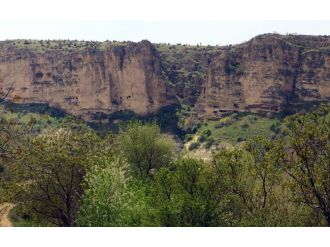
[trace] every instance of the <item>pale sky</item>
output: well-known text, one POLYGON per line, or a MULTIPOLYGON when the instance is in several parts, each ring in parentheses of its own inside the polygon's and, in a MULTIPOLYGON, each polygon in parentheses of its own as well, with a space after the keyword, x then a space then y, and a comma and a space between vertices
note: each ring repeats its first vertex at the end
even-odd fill
POLYGON ((277 32, 283 34, 290 33, 320 35, 330 35, 330 21, 133 21, 128 21, 0 21, 0 40, 13 39, 62 39, 95 40, 99 41, 110 40, 126 41, 124 40, 137 41, 147 39, 154 43, 170 43, 174 44, 179 43, 195 44, 200 43, 213 45, 218 44, 222 45, 235 44, 246 41, 259 34, 277 32))

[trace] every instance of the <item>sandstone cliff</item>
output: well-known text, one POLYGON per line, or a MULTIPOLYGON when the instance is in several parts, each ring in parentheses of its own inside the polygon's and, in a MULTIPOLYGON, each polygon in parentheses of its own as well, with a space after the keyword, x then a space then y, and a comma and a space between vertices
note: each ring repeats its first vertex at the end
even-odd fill
POLYGON ((211 118, 218 117, 225 111, 281 112, 288 107, 310 102, 330 100, 330 36, 312 36, 267 34, 258 36, 243 44, 221 47, 154 44, 144 40, 138 43, 128 42, 102 42, 60 41, 31 41, 17 40, 0 42, 0 85, 3 91, 13 90, 10 97, 20 96, 20 103, 45 103, 64 110, 72 114, 82 116, 86 119, 90 119, 94 113, 110 114, 117 111, 127 109, 143 115, 156 112, 164 106, 180 102, 193 106, 197 115, 201 118, 211 118))
POLYGON ((17 49, 17 42, 1 42, 0 47, 0 84, 4 92, 12 89, 11 97, 18 95, 21 103, 46 103, 75 115, 80 115, 89 120, 92 113, 101 112, 108 114, 120 110, 129 109, 139 114, 146 114, 156 111, 162 106, 169 103, 166 97, 166 86, 160 75, 160 61, 156 51, 152 44, 146 40, 139 43, 108 44, 101 48, 88 47, 83 49, 73 49, 69 51, 64 51, 60 49, 48 49, 44 51, 32 48, 27 45, 17 49))
POLYGON ((313 101, 330 101, 330 37, 325 36, 293 36, 295 35, 284 36, 273 34, 267 35, 260 35, 243 44, 225 47, 219 54, 215 56, 209 66, 208 75, 204 83, 199 103, 198 110, 200 116, 205 117, 216 117, 227 111, 279 112, 284 110, 288 107, 313 101))

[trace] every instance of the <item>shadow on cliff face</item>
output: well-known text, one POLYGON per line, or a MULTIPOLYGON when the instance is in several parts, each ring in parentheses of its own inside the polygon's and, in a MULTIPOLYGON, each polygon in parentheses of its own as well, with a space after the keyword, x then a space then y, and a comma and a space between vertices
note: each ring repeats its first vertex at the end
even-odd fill
POLYGON ((282 105, 281 105, 280 109, 282 110, 275 114, 274 113, 274 117, 276 117, 280 119, 283 119, 288 116, 298 113, 305 113, 310 112, 314 110, 321 104, 329 104, 330 98, 318 101, 314 100, 315 101, 305 101, 301 100, 294 95, 292 95, 288 101, 288 102, 282 105))
MULTIPOLYGON (((118 111, 111 114, 95 113, 92 116, 92 121, 85 123, 101 134, 105 134, 110 131, 114 133, 118 132, 121 125, 130 120, 138 120, 148 122, 156 122, 160 127, 163 132, 169 133, 179 138, 177 141, 184 140, 186 134, 192 132, 189 129, 185 130, 179 127, 179 118, 177 113, 180 109, 180 105, 176 104, 172 105, 168 105, 161 108, 155 113, 143 116, 137 114, 129 110, 118 111)), ((14 103, 6 101, 0 98, 0 105, 3 105, 7 110, 15 112, 26 113, 30 113, 47 114, 53 117, 59 118, 63 118, 67 116, 72 116, 61 109, 49 106, 48 104, 32 103, 25 104, 21 103, 14 103)), ((300 112, 307 112, 312 110, 322 102, 315 101, 305 102, 293 99, 290 100, 290 104, 286 104, 281 107, 281 111, 271 116, 266 113, 253 113, 261 116, 275 118, 282 120, 287 116, 300 112)), ((252 112, 245 112, 235 113, 242 117, 247 116, 252 112)), ((227 115, 223 115, 224 118, 227 115)))
MULTIPOLYGON (((133 120, 139 120, 149 122, 155 121, 158 124, 163 132, 167 132, 175 135, 179 137, 179 138, 183 138, 185 133, 178 125, 179 118, 176 114, 178 109, 179 109, 179 105, 169 105, 161 108, 155 113, 143 116, 141 116, 129 110, 124 110, 115 112, 111 114, 98 113, 94 113, 92 117, 92 121, 86 123, 91 127, 100 133, 104 133, 110 131, 115 133, 119 131, 120 125, 128 121, 133 120), (109 123, 103 123, 105 119, 109 123)), ((63 110, 58 108, 49 106, 48 104, 34 103, 15 103, 6 101, 0 98, 0 105, 2 105, 9 111, 23 113, 30 113, 47 114, 53 117, 58 118, 63 118, 71 115, 63 110)))
POLYGON ((185 133, 178 125, 179 119, 176 114, 180 106, 178 105, 168 105, 163 107, 162 107, 155 113, 142 116, 135 113, 133 111, 127 110, 118 111, 111 114, 97 113, 93 114, 93 122, 88 123, 91 127, 101 132, 105 132, 110 130, 114 132, 118 132, 121 124, 131 120, 139 120, 149 122, 156 122, 160 127, 163 132, 167 132, 175 135, 179 137, 179 138, 183 138, 185 133), (102 123, 105 119, 109 123, 102 123))
POLYGON ((34 103, 15 103, 6 101, 1 98, 0 99, 0 105, 3 105, 7 110, 15 112, 24 113, 29 113, 48 114, 53 117, 60 118, 70 115, 61 109, 49 106, 48 104, 34 103))

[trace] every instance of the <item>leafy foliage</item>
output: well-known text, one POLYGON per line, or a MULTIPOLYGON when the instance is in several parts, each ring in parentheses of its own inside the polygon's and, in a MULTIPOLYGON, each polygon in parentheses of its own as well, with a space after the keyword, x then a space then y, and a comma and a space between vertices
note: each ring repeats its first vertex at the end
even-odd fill
POLYGON ((219 49, 219 47, 209 46, 202 46, 198 45, 196 46, 177 44, 178 45, 162 44, 154 44, 159 53, 162 61, 161 67, 163 79, 170 85, 177 88, 178 96, 182 98, 185 96, 185 103, 195 103, 201 92, 202 84, 206 77, 208 65, 213 57, 219 49))
MULTIPOLYGON (((161 133, 160 128, 156 123, 130 122, 122 126, 118 135, 99 136, 90 128, 81 122, 68 118, 57 120, 36 115, 22 115, 14 113, 3 114, 1 125, 20 131, 31 125, 31 130, 20 140, 19 145, 9 142, 5 149, 12 156, 11 160, 2 159, 4 169, 0 171, 2 185, 0 189, 1 199, 17 204, 10 216, 18 226, 163 226, 329 226, 329 201, 330 179, 329 175, 330 153, 330 111, 329 106, 321 106, 315 111, 305 114, 298 114, 287 118, 282 125, 277 119, 267 119, 256 115, 228 116, 219 121, 201 125, 196 134, 204 138, 202 145, 219 141, 221 131, 228 130, 234 126, 238 127, 246 141, 235 147, 224 149, 214 149, 212 160, 206 161, 175 155, 175 146, 171 137, 161 133)), ((185 137, 192 139, 192 134, 185 137)))
POLYGON ((290 117, 286 120, 287 127, 286 131, 288 135, 287 143, 282 145, 281 155, 284 171, 291 177, 293 184, 293 189, 302 195, 301 201, 317 212, 322 214, 329 227, 330 225, 330 164, 330 107, 323 105, 313 112, 302 115, 298 115, 290 117))
POLYGON ((97 152, 100 141, 94 133, 88 132, 76 131, 71 129, 61 128, 38 136, 29 140, 25 146, 17 150, 15 162, 10 168, 13 178, 13 199, 17 204, 21 205, 28 211, 34 214, 42 220, 46 220, 48 223, 61 226, 73 226, 75 216, 79 207, 81 195, 83 191, 82 184, 86 171, 92 164, 91 160, 97 152))
POLYGON ((156 124, 152 123, 143 124, 137 121, 133 121, 124 126, 120 132, 118 136, 119 146, 123 156, 125 157, 127 161, 132 167, 135 173, 142 177, 146 177, 155 169, 168 164, 173 157, 174 145, 173 141, 168 137, 160 133, 160 128, 156 124))
POLYGON ((98 158, 101 165, 95 167, 87 173, 85 180, 86 186, 87 187, 84 193, 82 201, 82 205, 80 209, 78 221, 79 225, 86 226, 98 226, 100 227, 121 225, 118 214, 119 215, 128 208, 125 207, 124 195, 127 185, 127 180, 125 176, 125 169, 127 165, 119 159, 113 160, 111 157, 103 156, 98 158))
POLYGON ((272 138, 276 136, 281 135, 281 128, 280 124, 279 119, 273 118, 268 118, 261 116, 255 115, 249 114, 251 115, 240 116, 236 114, 232 114, 219 120, 208 121, 206 125, 201 125, 201 128, 197 132, 198 134, 206 137, 210 137, 214 138, 218 142, 227 142, 232 144, 236 144, 240 140, 245 140, 250 139, 256 136, 267 138, 272 138))

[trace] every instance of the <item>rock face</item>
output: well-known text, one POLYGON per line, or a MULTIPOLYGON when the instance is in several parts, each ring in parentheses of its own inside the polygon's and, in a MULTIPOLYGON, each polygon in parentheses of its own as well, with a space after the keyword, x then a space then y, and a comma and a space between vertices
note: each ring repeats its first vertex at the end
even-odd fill
POLYGON ((93 114, 98 113, 108 114, 125 109, 141 114, 154 113, 162 107, 182 100, 195 107, 195 111, 200 118, 210 118, 219 117, 223 112, 232 111, 275 112, 283 111, 289 106, 318 101, 330 101, 330 36, 313 36, 265 34, 256 37, 245 43, 233 46, 219 47, 199 47, 152 45, 149 41, 118 43, 100 43, 78 48, 63 48, 61 41, 54 42, 59 46, 55 49, 49 41, 33 41, 39 44, 23 41, 0 41, 0 86, 3 91, 13 91, 8 97, 20 96, 20 103, 45 103, 90 120, 93 114))
POLYGON ((147 114, 155 111, 169 102, 166 98, 166 85, 160 77, 160 62, 155 49, 149 41, 143 41, 139 43, 130 43, 123 45, 109 45, 102 50, 89 48, 65 53, 59 50, 52 50, 45 52, 39 52, 32 49, 18 49, 10 47, 0 49, 0 81, 3 91, 13 89, 11 96, 18 95, 21 103, 47 103, 51 106, 60 108, 74 115, 80 115, 88 119, 96 112, 109 113, 125 109, 129 109, 139 114, 147 114))
POLYGON ((210 64, 207 78, 203 86, 198 108, 199 115, 203 117, 216 117, 227 111, 277 112, 282 111, 290 105, 300 104, 312 101, 330 101, 330 37, 318 36, 300 36, 260 35, 245 43, 235 46, 230 46, 225 48, 216 56, 210 64))

